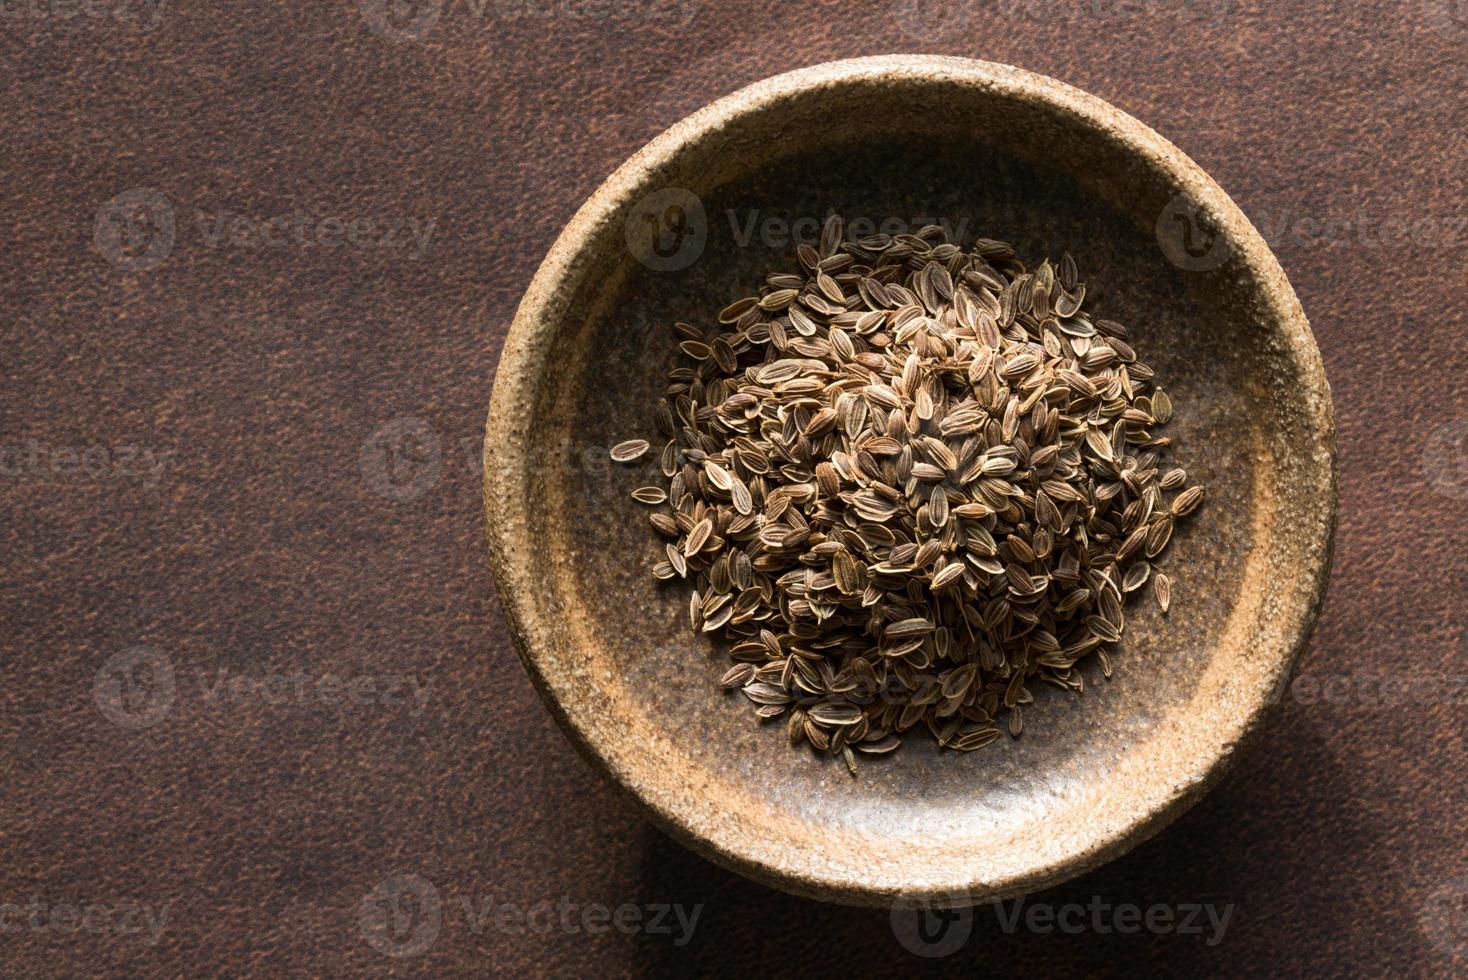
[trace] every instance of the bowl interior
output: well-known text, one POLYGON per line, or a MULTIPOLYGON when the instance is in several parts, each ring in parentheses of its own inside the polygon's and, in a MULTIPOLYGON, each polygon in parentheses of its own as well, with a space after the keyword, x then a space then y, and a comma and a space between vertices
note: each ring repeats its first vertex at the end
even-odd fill
POLYGON ((614 178, 598 222, 563 255, 551 298, 534 299, 537 369, 513 380, 524 424, 490 433, 489 465, 503 473, 523 464, 491 519, 522 521, 527 552, 505 548, 517 630, 543 691, 584 746, 684 838, 717 859, 800 892, 864 903, 898 892, 956 902, 1032 888, 1079 871, 1154 830, 1202 784, 1285 678, 1321 570, 1320 505, 1321 447, 1317 380, 1286 341, 1276 284, 1246 261, 1248 242, 1220 270, 1184 271, 1159 246, 1156 219, 1180 186, 1111 130, 1047 99, 943 72, 838 80, 779 93, 707 126, 695 118, 653 165, 614 178), (1092 314, 1121 321, 1176 406, 1169 460, 1207 488, 1207 503, 1180 527, 1160 565, 1175 582, 1171 613, 1163 617, 1147 590, 1128 605, 1128 627, 1109 682, 1089 663, 1082 696, 1039 684, 1020 739, 1005 738, 974 754, 938 753, 926 733, 912 732, 897 754, 861 761, 857 779, 838 760, 787 747, 783 720, 760 723, 744 696, 721 692, 717 679, 730 663, 719 643, 689 633, 687 586, 651 578, 663 544, 629 490, 661 480, 654 452, 634 467, 611 464, 606 447, 633 436, 659 443, 651 417, 677 354, 669 327, 677 319, 710 328, 720 307, 755 290, 768 272, 796 269, 795 243, 813 240, 830 210, 889 232, 942 223, 966 246, 979 236, 1009 240, 1031 266, 1068 250, 1078 263, 1092 314), (639 262, 623 234, 649 193, 689 189, 703 209, 685 209, 683 235, 703 236, 702 245, 668 259, 681 240, 670 230, 664 257, 639 262))

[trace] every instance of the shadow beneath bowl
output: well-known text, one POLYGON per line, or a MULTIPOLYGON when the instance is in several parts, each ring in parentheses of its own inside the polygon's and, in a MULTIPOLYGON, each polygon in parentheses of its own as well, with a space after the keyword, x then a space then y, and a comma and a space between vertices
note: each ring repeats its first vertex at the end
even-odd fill
POLYGON ((690 942, 679 949, 662 937, 640 937, 638 975, 661 977, 814 969, 864 975, 903 975, 919 969, 956 974, 1033 972, 1056 976, 1265 975, 1286 968, 1295 975, 1327 975, 1339 968, 1348 934, 1365 927, 1378 936, 1383 963, 1409 961, 1422 946, 1414 908, 1396 882, 1359 873, 1382 844, 1346 771, 1298 712, 1272 729, 1209 797, 1157 838, 1097 871, 1018 901, 982 904, 969 911, 943 913, 917 951, 904 945, 890 910, 852 909, 805 900, 763 887, 712 865, 650 826, 643 831, 642 891, 650 898, 703 906, 690 942), (1156 930, 1146 928, 1145 911, 1160 904, 1170 911, 1156 930), (1115 910, 1126 904, 1141 909, 1135 926, 1115 910), (1081 911, 1053 916, 1069 904, 1081 911), (1302 931, 1319 939, 1302 945, 1302 931))

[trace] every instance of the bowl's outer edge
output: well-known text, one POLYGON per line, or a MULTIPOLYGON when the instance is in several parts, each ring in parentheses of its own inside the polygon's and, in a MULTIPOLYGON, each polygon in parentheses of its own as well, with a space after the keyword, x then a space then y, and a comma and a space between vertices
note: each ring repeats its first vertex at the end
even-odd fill
POLYGON ((1322 361, 1299 300, 1263 238, 1225 192, 1190 158, 1147 126, 1101 99, 1050 78, 1007 65, 959 58, 919 55, 888 55, 820 64, 769 78, 724 97, 679 122, 637 152, 602 184, 565 227, 536 273, 516 313, 497 367, 489 410, 483 459, 487 543, 499 596, 516 649, 542 699, 583 756, 639 803, 657 825, 698 853, 731 870, 806 897, 860 906, 889 906, 897 895, 933 905, 959 905, 1011 897, 1060 883, 1115 858, 1165 828, 1220 779, 1257 736, 1284 693, 1323 602, 1332 559, 1337 506, 1338 465, 1333 408, 1322 361), (518 511, 523 472, 514 465, 514 450, 530 427, 525 407, 538 375, 536 332, 563 299, 559 285, 574 277, 577 247, 639 187, 639 180, 695 135, 779 97, 807 87, 880 77, 955 78, 998 87, 1070 112, 1126 145, 1210 209, 1275 308, 1298 370, 1306 381, 1307 422, 1319 445, 1315 472, 1315 553, 1305 556, 1286 646, 1262 685, 1270 691, 1243 722, 1233 743, 1200 776, 1176 788, 1170 797, 1122 833, 1068 859, 1007 880, 939 890, 863 886, 826 879, 812 869, 777 865, 692 832, 674 813, 610 762, 563 706, 545 677, 527 633, 534 626, 527 577, 513 562, 516 537, 526 526, 518 511))

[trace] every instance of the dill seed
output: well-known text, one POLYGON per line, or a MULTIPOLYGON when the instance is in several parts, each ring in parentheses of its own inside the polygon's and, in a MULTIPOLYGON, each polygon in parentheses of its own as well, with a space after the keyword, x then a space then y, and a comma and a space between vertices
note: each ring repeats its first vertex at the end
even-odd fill
POLYGON ((651 445, 646 440, 638 439, 630 439, 619 443, 611 448, 610 456, 613 461, 623 463, 635 461, 647 452, 651 445))
MULTIPOLYGON (((1022 711, 1038 682, 1082 692, 1080 662, 1094 656, 1108 679, 1114 670, 1109 651, 1125 634, 1124 598, 1149 584, 1163 613, 1171 606, 1172 582, 1155 564, 1173 538, 1176 523, 1202 505, 1204 492, 1179 468, 1163 467, 1174 404, 1130 345, 1126 326, 1085 312, 1086 286, 1071 256, 1029 270, 1007 243, 982 238, 965 251, 932 225, 912 234, 846 239, 835 215, 822 228, 819 247, 798 247, 799 272, 769 275, 757 295, 742 297, 717 312, 715 329, 675 324, 675 343, 689 363, 673 371, 653 423, 665 441, 658 462, 668 486, 633 489, 666 544, 652 565, 655 577, 688 581, 690 627, 728 638, 733 661, 720 683, 745 695, 761 718, 785 717, 788 741, 840 756, 855 775, 857 754, 895 752, 905 731, 924 728, 942 748, 968 753, 1023 730, 1022 711)), ((635 462, 651 445, 633 438, 612 448, 614 461, 635 462)))

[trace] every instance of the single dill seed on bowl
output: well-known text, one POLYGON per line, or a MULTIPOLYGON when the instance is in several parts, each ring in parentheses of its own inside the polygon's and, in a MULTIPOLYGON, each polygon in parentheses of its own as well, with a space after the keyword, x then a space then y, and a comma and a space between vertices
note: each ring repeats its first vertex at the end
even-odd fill
MULTIPOLYGON (((849 238, 835 214, 822 227, 819 246, 800 245, 795 271, 770 274, 758 291, 707 315, 706 326, 676 323, 673 340, 685 362, 672 371, 654 418, 665 485, 633 489, 664 545, 651 562, 655 578, 688 583, 690 628, 726 639, 733 662, 719 683, 744 694, 760 718, 784 717, 789 742, 841 757, 855 775, 858 755, 891 754, 908 731, 926 731, 944 751, 975 752, 1007 733, 1019 739, 1038 683, 1083 693, 1082 663, 1094 658, 1107 678, 1126 629, 1125 600, 1149 584, 1163 613, 1171 606, 1172 582, 1159 566, 1181 522, 1203 505, 1204 492, 1182 468, 1164 466, 1171 439, 1160 431, 1178 409, 1131 345, 1126 325, 1088 312, 1080 270, 1069 255, 1028 268, 1009 244, 984 238, 964 250, 935 225, 905 235, 849 238)), ((629 438, 611 449, 615 462, 634 462, 650 450, 648 441, 629 438)))
POLYGON ((647 452, 651 445, 646 440, 640 439, 630 439, 619 443, 612 447, 609 455, 614 462, 624 463, 635 461, 647 452))
POLYGON ((1164 614, 1168 612, 1171 604, 1171 580, 1166 574, 1160 573, 1153 578, 1154 591, 1157 602, 1161 610, 1164 614))

